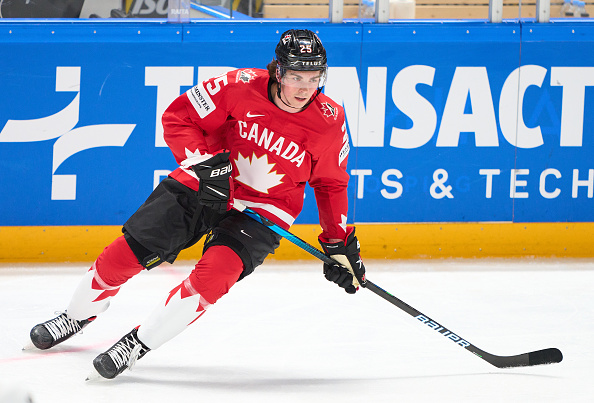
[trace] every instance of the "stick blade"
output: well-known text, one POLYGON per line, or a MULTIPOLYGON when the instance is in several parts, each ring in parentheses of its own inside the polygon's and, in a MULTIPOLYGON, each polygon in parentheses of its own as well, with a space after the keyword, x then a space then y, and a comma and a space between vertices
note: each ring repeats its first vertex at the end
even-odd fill
POLYGON ((481 354, 476 354, 491 364, 499 368, 508 368, 534 366, 557 363, 562 362, 563 356, 560 350, 556 348, 547 348, 549 349, 540 350, 513 356, 497 356, 481 351, 481 354))
POLYGON ((563 360, 563 356, 560 350, 556 348, 551 348, 537 351, 529 353, 529 366, 549 364, 558 363, 563 360))

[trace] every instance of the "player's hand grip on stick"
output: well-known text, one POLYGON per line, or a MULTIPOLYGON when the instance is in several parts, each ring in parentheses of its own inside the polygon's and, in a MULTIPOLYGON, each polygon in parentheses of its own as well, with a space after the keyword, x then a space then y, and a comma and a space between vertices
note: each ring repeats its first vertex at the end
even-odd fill
POLYGON ((323 270, 324 275, 327 280, 335 283, 345 290, 348 294, 353 294, 359 289, 360 285, 365 283, 365 267, 360 256, 360 245, 355 233, 355 227, 348 227, 347 232, 346 241, 331 242, 320 237, 318 239, 323 249, 325 254, 340 264, 329 264, 324 261, 323 270))
POLYGON ((233 194, 232 170, 232 166, 229 160, 230 152, 222 152, 205 161, 192 166, 192 168, 200 180, 199 189, 199 195, 200 203, 216 211, 221 214, 227 211, 233 194))

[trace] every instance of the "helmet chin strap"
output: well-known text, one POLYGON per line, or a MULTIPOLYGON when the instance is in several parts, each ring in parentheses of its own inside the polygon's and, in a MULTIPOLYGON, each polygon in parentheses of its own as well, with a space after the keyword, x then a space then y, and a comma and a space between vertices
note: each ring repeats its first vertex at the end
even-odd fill
POLYGON ((279 82, 277 82, 277 95, 283 104, 290 108, 295 109, 301 110, 305 108, 305 107, 309 105, 309 103, 303 107, 295 107, 289 104, 282 99, 281 92, 281 88, 282 84, 279 82))

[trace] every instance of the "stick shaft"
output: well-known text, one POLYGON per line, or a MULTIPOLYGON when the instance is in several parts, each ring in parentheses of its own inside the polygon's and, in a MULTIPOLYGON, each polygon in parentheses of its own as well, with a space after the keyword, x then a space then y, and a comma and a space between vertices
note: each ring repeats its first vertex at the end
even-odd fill
MULTIPOLYGON (((546 349, 513 356, 499 356, 488 353, 479 348, 424 314, 378 286, 366 278, 366 282, 360 285, 394 305, 448 339, 482 359, 499 368, 530 366, 562 362, 561 361, 563 357, 561 351, 555 348, 546 349)), ((325 263, 332 264, 338 263, 335 260, 327 256, 321 251, 300 238, 274 223, 252 210, 240 204, 238 210, 242 210, 246 215, 268 227, 271 230, 325 263)))

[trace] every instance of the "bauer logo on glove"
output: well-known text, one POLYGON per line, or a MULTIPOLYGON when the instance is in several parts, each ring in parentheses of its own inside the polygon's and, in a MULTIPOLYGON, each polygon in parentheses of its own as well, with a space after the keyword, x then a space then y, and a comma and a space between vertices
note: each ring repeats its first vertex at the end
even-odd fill
POLYGON ((199 188, 199 198, 201 204, 214 210, 220 214, 225 213, 228 209, 229 201, 232 200, 233 188, 233 183, 231 175, 232 171, 232 166, 229 160, 230 152, 223 152, 215 155, 211 158, 207 160, 192 166, 193 169, 200 181, 199 188))
POLYGON ((230 162, 228 165, 222 168, 218 169, 213 169, 210 174, 210 178, 221 176, 221 175, 226 176, 232 172, 232 166, 230 162))

